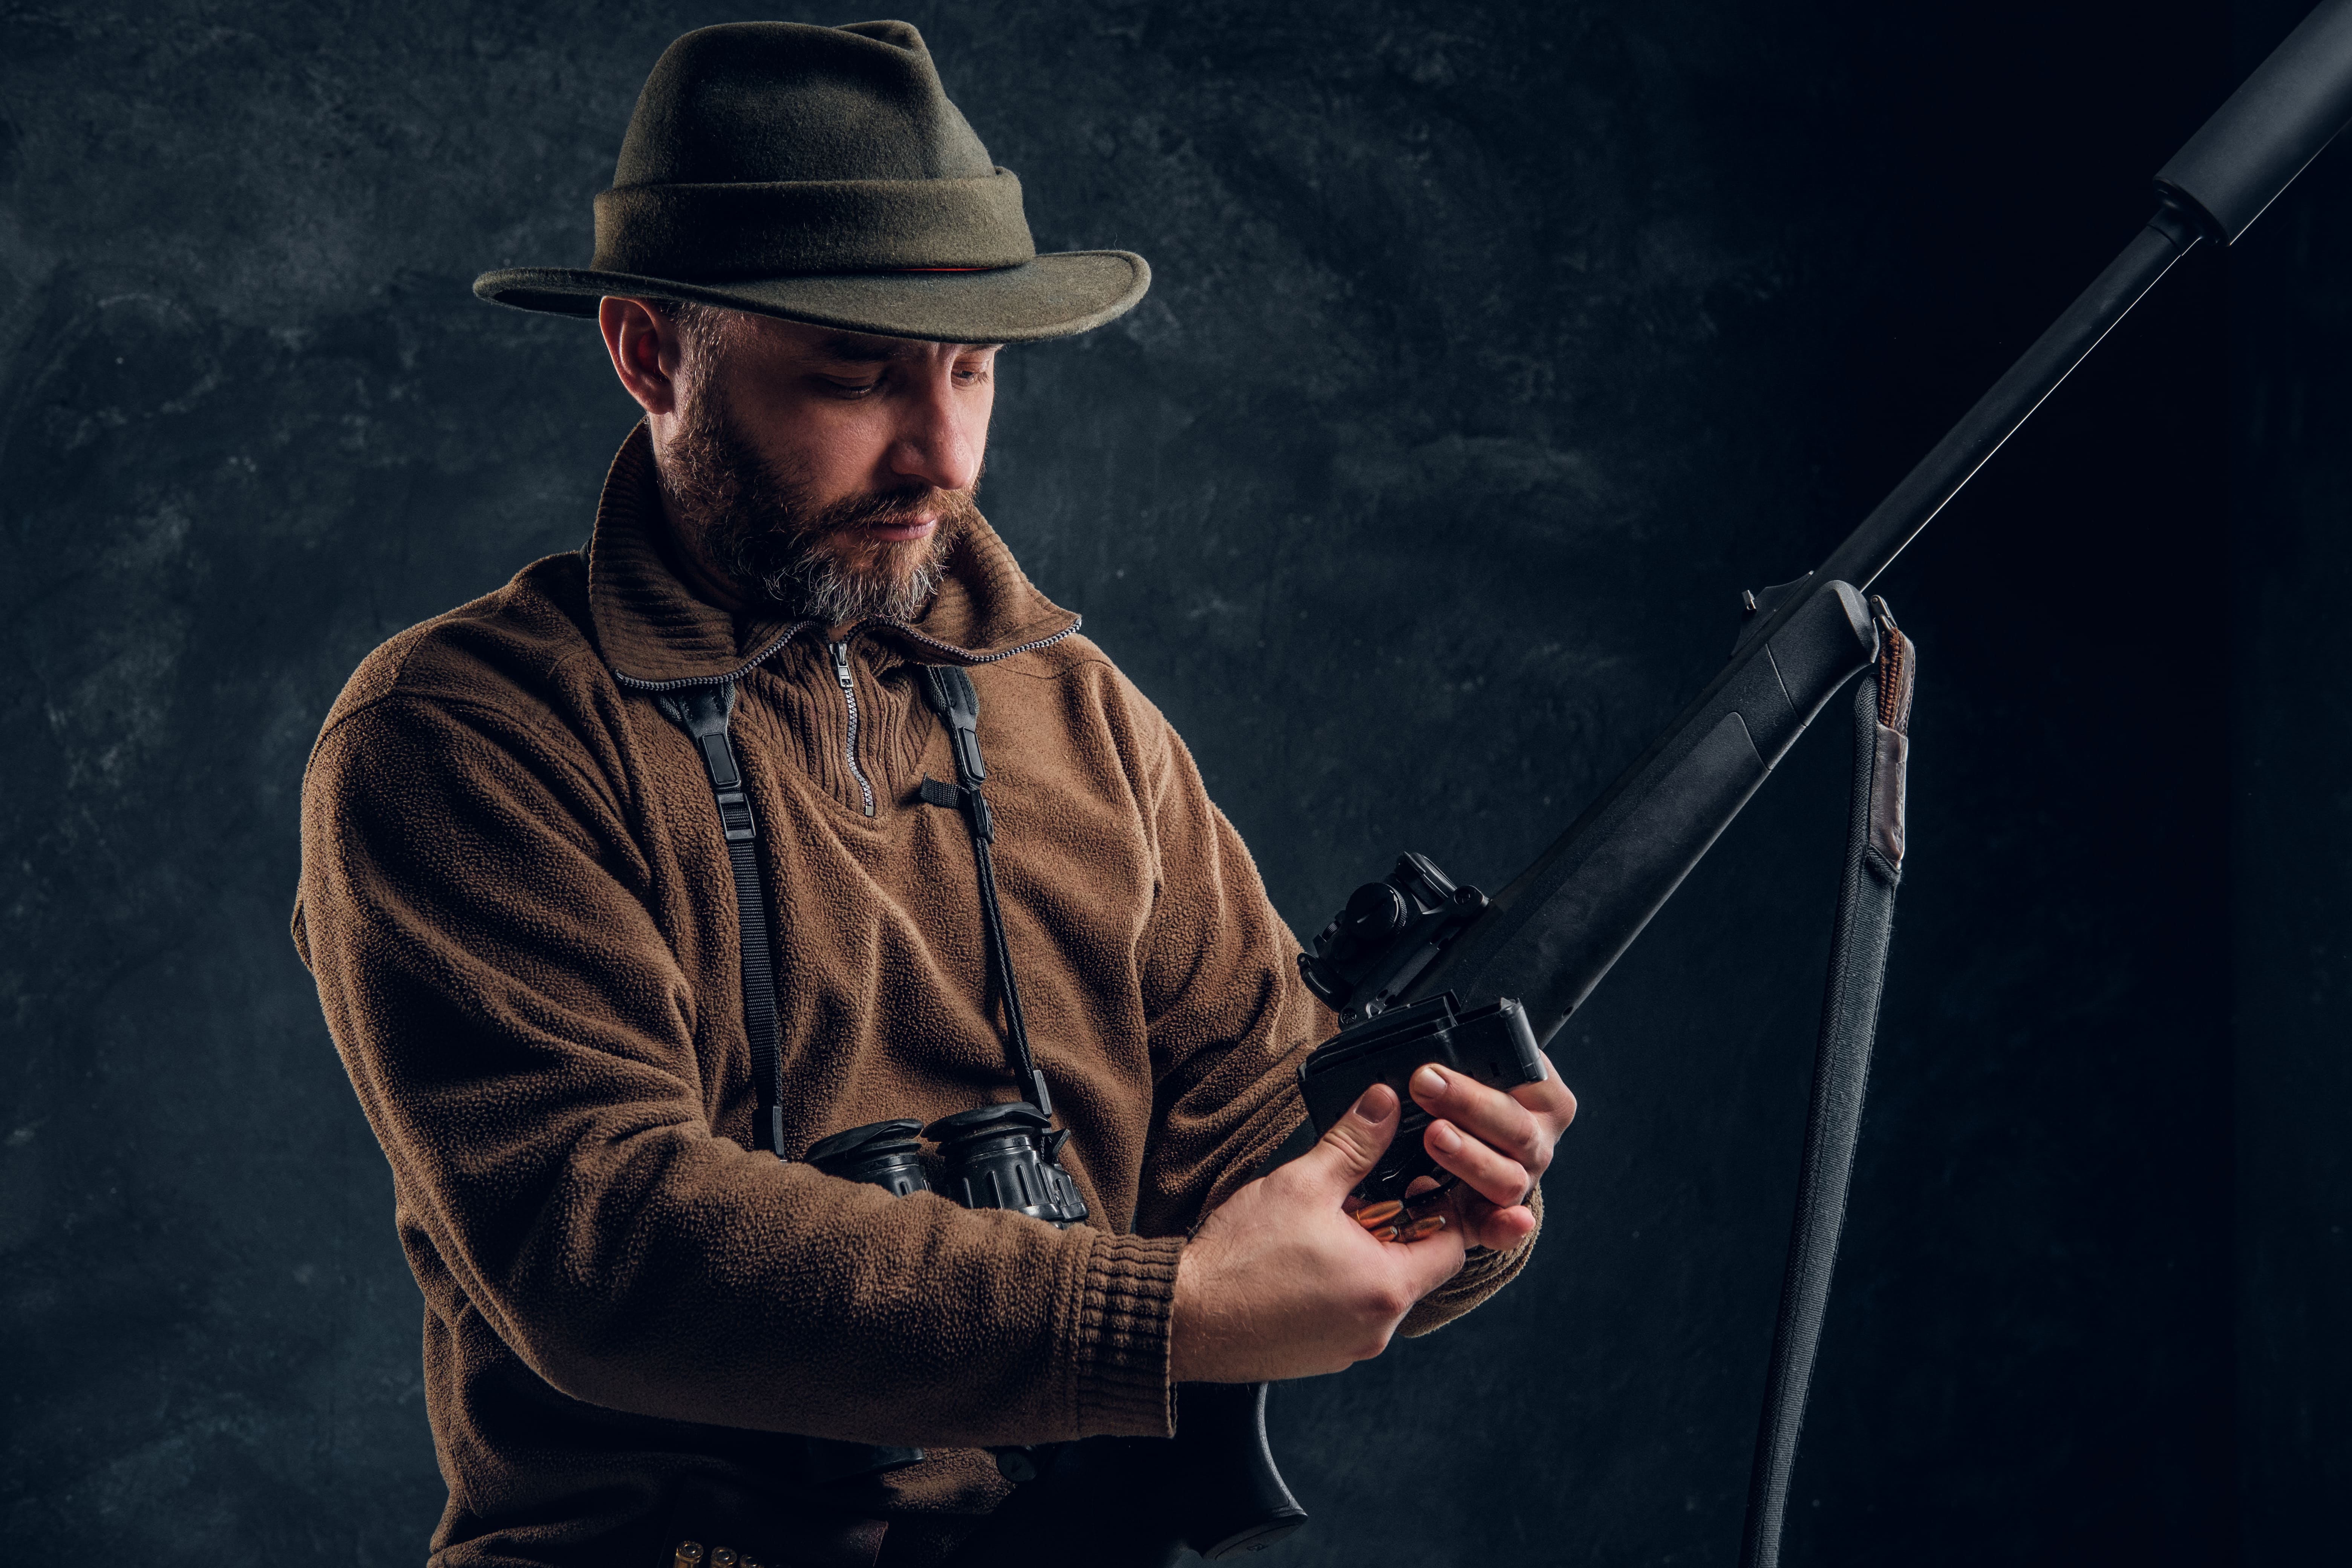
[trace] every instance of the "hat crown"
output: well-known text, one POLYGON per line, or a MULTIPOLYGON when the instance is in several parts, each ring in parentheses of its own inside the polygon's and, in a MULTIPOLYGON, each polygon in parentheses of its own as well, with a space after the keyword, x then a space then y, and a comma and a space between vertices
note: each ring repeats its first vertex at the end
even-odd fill
POLYGON ((987 150, 946 94, 919 30, 904 21, 877 21, 835 27, 770 22, 725 24, 687 33, 665 50, 642 90, 623 142, 613 183, 618 188, 655 185, 987 178, 995 168, 987 150))
POLYGON ((1019 178, 995 163, 945 92, 919 31, 904 21, 870 21, 836 28, 768 22, 725 24, 677 37, 656 63, 630 118, 612 185, 593 195, 594 249, 588 268, 505 268, 476 279, 477 295, 525 309, 593 316, 610 296, 691 301, 847 330, 943 342, 1027 342, 1087 330, 1128 310, 1149 287, 1149 266, 1128 251, 1077 251, 1040 258, 1024 216, 1019 178))

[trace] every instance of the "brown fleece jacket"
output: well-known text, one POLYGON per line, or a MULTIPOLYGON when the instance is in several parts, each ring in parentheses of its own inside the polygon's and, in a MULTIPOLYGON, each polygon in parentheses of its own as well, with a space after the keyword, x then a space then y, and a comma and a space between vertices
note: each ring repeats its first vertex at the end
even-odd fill
MULTIPOLYGON (((855 719, 820 627, 729 615, 692 596, 673 567, 642 426, 614 460, 588 552, 539 561, 495 593, 395 637, 365 659, 327 719, 306 779, 296 941, 316 977, 331 1031, 395 1177, 396 1223, 424 1296, 427 1406, 452 1499, 435 1541, 436 1563, 604 1562, 659 1530, 666 1492, 692 1474, 800 1505, 796 1435, 930 1447, 927 1462, 825 1494, 877 1513, 984 1513, 1005 1491, 982 1445, 1171 1431, 1170 1306, 1182 1238, 1302 1118, 1292 1068, 1335 1025, 1296 977, 1295 943, 1167 721, 1025 577, 985 524, 959 542, 945 586, 916 626, 870 623, 845 633, 855 719), (954 776, 947 733, 919 698, 913 660, 969 664, 980 698, 1003 912, 1034 1040, 1092 1220, 1071 1229, 852 1184, 755 1152, 733 887, 709 788, 694 748, 644 688, 736 679, 735 746, 752 789, 775 924, 787 1149, 884 1117, 931 1118, 1015 1096, 987 992, 972 850, 961 816, 920 802, 921 780, 954 776)), ((1407 1323, 1421 1331, 1475 1306, 1523 1264, 1527 1246, 1473 1260, 1407 1323)))

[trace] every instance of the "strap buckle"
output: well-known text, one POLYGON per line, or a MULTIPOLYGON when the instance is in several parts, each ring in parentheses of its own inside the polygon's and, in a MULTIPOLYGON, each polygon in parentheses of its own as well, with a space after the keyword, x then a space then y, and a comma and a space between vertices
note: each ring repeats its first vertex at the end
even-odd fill
POLYGON ((715 797, 725 839, 731 843, 753 840, 757 837, 756 821, 745 792, 736 789, 717 792, 715 797))

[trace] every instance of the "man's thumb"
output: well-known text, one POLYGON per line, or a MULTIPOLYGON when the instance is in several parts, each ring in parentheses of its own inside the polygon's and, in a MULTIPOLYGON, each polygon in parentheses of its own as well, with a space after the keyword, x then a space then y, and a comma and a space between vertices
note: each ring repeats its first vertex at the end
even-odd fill
POLYGON ((1372 1170, 1396 1133, 1400 1106, 1395 1093, 1384 1085, 1375 1084, 1346 1112, 1340 1116, 1313 1148, 1294 1163, 1340 1196, 1356 1187, 1372 1170))

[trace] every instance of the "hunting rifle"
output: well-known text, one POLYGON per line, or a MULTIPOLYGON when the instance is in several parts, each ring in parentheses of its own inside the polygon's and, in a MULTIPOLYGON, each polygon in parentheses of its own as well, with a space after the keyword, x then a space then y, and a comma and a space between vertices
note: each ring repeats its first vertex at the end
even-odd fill
MULTIPOLYGON (((1304 966, 1314 987, 1352 1021, 1451 994, 1468 1009, 1515 997, 1541 1043, 1587 998, 1832 697, 1879 655, 1879 633, 1864 592, 2180 257, 2203 241, 2231 245, 2352 118, 2352 0, 2323 0, 2157 174, 2157 212, 2103 272, 1816 570, 1790 583, 1746 595, 1747 622, 1727 666, 1535 862, 1489 900, 1420 875, 1428 864, 1410 856, 1386 884, 1398 898, 1352 899, 1304 966)), ((1264 1447, 1263 1392, 1188 1385, 1181 1394, 1179 1439, 1095 1439, 1066 1447, 1045 1479, 1022 1488, 958 1563, 1028 1561, 1045 1544, 1067 1542, 1084 1562, 1172 1563, 1181 1545, 1136 1538, 1150 1531, 1141 1494, 1158 1487, 1177 1493, 1174 1531, 1213 1559, 1271 1545, 1304 1520, 1264 1447)), ((1778 1546, 1750 1542, 1748 1560, 1769 1559, 1778 1546)), ((1306 1147, 1296 1139, 1268 1166, 1306 1147)))
POLYGON ((1407 1003, 1450 990, 1472 1005, 1511 995, 1528 1008, 1538 1041, 1547 1040, 1585 1000, 1835 691, 1875 657, 1878 645, 1862 594, 2175 262, 2202 240, 2231 244, 2352 117, 2352 0, 2325 0, 2273 52, 2157 175, 2158 211, 2122 252, 1816 570, 1789 584, 1748 595, 1748 624, 1727 666, 1575 822, 1403 987, 1395 999, 1407 1003))

